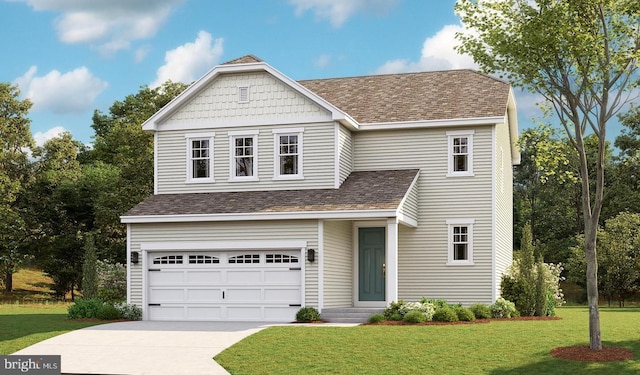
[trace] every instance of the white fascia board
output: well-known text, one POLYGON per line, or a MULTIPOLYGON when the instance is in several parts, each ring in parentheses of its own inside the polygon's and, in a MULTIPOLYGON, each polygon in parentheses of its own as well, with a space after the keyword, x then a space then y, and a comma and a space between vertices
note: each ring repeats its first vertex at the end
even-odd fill
POLYGON ((182 215, 158 215, 136 216, 121 216, 120 218, 122 223, 160 223, 183 222, 206 222, 227 221, 282 220, 321 219, 359 219, 382 218, 396 217, 397 213, 395 209, 389 209, 387 210, 365 210, 343 211, 321 211, 287 212, 252 213, 228 214, 204 214, 182 215))
POLYGON ((281 249, 301 249, 307 247, 307 240, 263 240, 259 241, 253 240, 238 240, 236 241, 173 241, 143 242, 139 245, 141 249, 147 251, 171 251, 190 250, 194 251, 217 250, 228 250, 281 249))
POLYGON ((412 228, 417 228, 418 226, 418 221, 403 214, 399 213, 397 215, 398 222, 401 223, 406 226, 412 228))
POLYGON ((445 119, 422 121, 391 122, 379 123, 372 123, 360 124, 359 130, 390 130, 407 129, 424 128, 447 127, 473 126, 484 125, 495 125, 504 122, 504 116, 498 116, 496 117, 462 118, 458 119, 445 119))
POLYGON ((286 125, 315 124, 330 123, 333 121, 327 116, 306 116, 308 117, 282 118, 271 120, 255 120, 255 119, 227 121, 211 121, 207 122, 203 121, 184 123, 177 122, 170 124, 162 124, 162 131, 182 131, 201 130, 205 129, 209 130, 214 129, 234 128, 245 127, 264 127, 286 125))
POLYGON ((510 141, 511 145, 512 165, 520 165, 521 161, 521 154, 518 146, 519 134, 518 126, 517 109, 513 88, 511 88, 509 93, 507 107, 506 117, 505 122, 509 128, 510 141))

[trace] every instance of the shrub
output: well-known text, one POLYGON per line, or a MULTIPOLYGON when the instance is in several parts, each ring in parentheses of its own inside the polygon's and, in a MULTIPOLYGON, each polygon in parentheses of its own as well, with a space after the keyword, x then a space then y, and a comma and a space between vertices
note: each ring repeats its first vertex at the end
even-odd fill
POLYGON ((433 321, 442 322, 453 322, 458 321, 458 317, 455 311, 450 307, 446 306, 444 307, 440 307, 436 309, 434 314, 433 317, 433 321))
POLYGON ((429 299, 425 297, 422 297, 420 302, 424 304, 431 304, 436 308, 449 306, 446 300, 442 299, 429 299))
POLYGON ((121 318, 121 312, 114 306, 110 304, 104 304, 98 311, 96 316, 98 319, 105 320, 116 320, 121 318))
POLYGON ((299 322, 311 322, 318 321, 320 317, 318 310, 313 307, 302 307, 296 314, 296 321, 299 322))
POLYGON ((503 298, 498 298, 495 303, 491 305, 492 317, 497 318, 510 318, 514 315, 516 311, 515 304, 503 298))
POLYGON ((103 302, 98 299, 77 299, 74 304, 68 307, 68 319, 96 318, 99 310, 103 307, 103 302))
POLYGON ((395 321, 399 321, 403 320, 403 316, 399 313, 395 313, 391 315, 388 320, 395 321))
POLYGON ((373 314, 368 318, 369 323, 379 323, 385 320, 385 318, 383 314, 373 314))
POLYGON ((126 267, 119 263, 112 263, 105 261, 97 261, 98 283, 98 288, 97 295, 99 299, 108 303, 116 303, 123 302, 126 298, 126 267))
POLYGON ((410 323, 421 323, 426 321, 427 319, 426 315, 422 312, 417 310, 413 310, 406 313, 403 318, 403 321, 410 323))
POLYGON ((136 305, 132 304, 122 303, 114 305, 116 309, 118 309, 120 313, 120 318, 127 320, 141 320, 142 316, 142 309, 136 305))
POLYGON ((401 320, 403 315, 400 311, 400 310, 405 303, 403 300, 399 300, 398 302, 392 301, 388 307, 384 309, 383 314, 386 320, 401 320), (400 318, 398 319, 392 319, 396 314, 400 316, 400 318))
POLYGON ((407 313, 414 311, 419 311, 425 315, 426 320, 430 321, 432 318, 434 311, 435 313, 435 308, 433 304, 429 303, 415 302, 409 302, 401 306, 398 311, 402 316, 406 316, 407 313))
POLYGON ((475 316, 473 312, 468 308, 462 307, 463 306, 458 306, 454 308, 454 310, 457 314, 458 320, 463 321, 471 321, 475 320, 475 316))
POLYGON ((476 319, 487 319, 492 317, 492 315, 490 307, 486 305, 482 304, 474 304, 470 306, 470 309, 473 313, 476 319))

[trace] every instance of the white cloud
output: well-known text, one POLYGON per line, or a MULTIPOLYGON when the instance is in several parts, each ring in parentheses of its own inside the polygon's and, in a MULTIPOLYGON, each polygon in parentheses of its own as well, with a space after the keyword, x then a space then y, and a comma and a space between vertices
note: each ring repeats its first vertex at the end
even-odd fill
POLYGON ((149 86, 156 87, 168 80, 176 82, 190 83, 213 67, 219 60, 223 53, 223 37, 213 40, 211 34, 205 31, 200 31, 195 41, 187 43, 165 53, 165 64, 158 69, 156 80, 149 86))
POLYGON ((381 74, 407 72, 426 71, 469 68, 477 70, 478 66, 469 55, 460 55, 454 48, 458 43, 454 36, 458 32, 465 32, 465 29, 460 25, 446 25, 434 35, 426 39, 423 44, 420 60, 415 62, 404 59, 399 59, 388 61, 376 71, 381 74))
POLYGON ((146 45, 137 49, 134 54, 135 62, 138 63, 142 62, 151 51, 151 47, 152 46, 146 45))
POLYGON ((339 27, 350 17, 357 12, 361 11, 370 13, 383 14, 395 5, 399 1, 395 0, 289 0, 290 3, 296 6, 295 14, 299 16, 310 9, 319 18, 328 18, 334 27, 339 27))
POLYGON ((183 0, 83 0, 18 0, 29 4, 35 11, 53 11, 63 13, 54 23, 59 39, 66 43, 93 43, 103 54, 112 54, 119 50, 129 48, 131 41, 149 38, 154 35, 170 14, 173 6, 183 0))
POLYGON ((69 72, 63 73, 53 70, 43 76, 36 76, 37 66, 32 66, 26 73, 15 81, 20 87, 23 97, 29 98, 33 103, 33 110, 48 110, 59 113, 83 112, 89 109, 97 96, 108 87, 108 83, 96 77, 85 67, 81 67, 69 72))
POLYGON ((36 132, 33 136, 35 142, 37 146, 43 146, 45 142, 51 139, 58 137, 63 133, 67 131, 64 127, 60 126, 52 128, 43 133, 44 132, 36 132))
POLYGON ((330 63, 331 62, 331 58, 329 55, 325 54, 322 55, 316 59, 315 64, 314 64, 316 67, 323 68, 327 67, 330 63))

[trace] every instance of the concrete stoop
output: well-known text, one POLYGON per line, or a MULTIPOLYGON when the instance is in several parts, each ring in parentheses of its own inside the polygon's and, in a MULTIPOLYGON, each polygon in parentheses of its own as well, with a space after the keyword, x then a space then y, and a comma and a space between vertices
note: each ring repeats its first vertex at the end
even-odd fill
POLYGON ((358 324, 367 322, 370 316, 374 314, 378 314, 383 312, 384 308, 363 308, 351 307, 349 308, 327 308, 323 309, 320 315, 321 320, 331 323, 349 323, 358 324))

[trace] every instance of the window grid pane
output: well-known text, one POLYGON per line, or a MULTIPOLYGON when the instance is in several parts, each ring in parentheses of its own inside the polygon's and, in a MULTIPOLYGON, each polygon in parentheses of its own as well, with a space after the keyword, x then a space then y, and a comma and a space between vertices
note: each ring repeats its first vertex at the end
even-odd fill
POLYGON ((453 260, 468 260, 468 244, 469 246, 468 237, 468 226, 453 226, 453 260))
POLYGON ((468 156, 469 152, 468 145, 468 137, 454 137, 453 140, 453 147, 452 151, 453 163, 453 170, 456 172, 461 172, 468 171, 468 156))
POLYGON ((210 143, 208 139, 204 139, 191 140, 191 148, 192 170, 192 178, 210 178, 210 143))
POLYGON ((280 175, 294 175, 298 174, 298 162, 299 158, 298 149, 298 135, 281 135, 279 138, 279 145, 280 175))
POLYGON ((235 150, 234 154, 235 164, 235 177, 254 176, 254 146, 253 137, 239 137, 235 139, 235 150))

